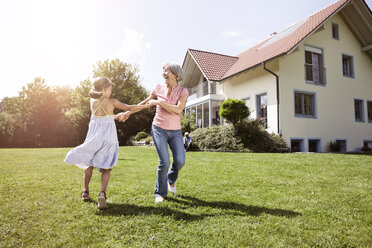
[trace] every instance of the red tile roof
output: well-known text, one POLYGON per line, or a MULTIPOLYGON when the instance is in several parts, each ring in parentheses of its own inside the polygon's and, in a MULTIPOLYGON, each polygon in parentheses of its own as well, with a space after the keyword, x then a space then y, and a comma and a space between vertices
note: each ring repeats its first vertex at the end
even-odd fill
POLYGON ((339 0, 310 16, 282 31, 261 42, 255 46, 243 52, 236 57, 189 49, 189 51, 203 72, 209 80, 218 81, 228 78, 243 71, 279 56, 283 55, 289 52, 294 48, 327 20, 331 15, 335 13, 348 3, 351 0, 339 0))
POLYGON ((221 79, 222 77, 227 71, 238 59, 238 57, 234 57, 215 53, 207 52, 191 49, 188 50, 188 51, 204 74, 209 80, 217 81, 221 79))

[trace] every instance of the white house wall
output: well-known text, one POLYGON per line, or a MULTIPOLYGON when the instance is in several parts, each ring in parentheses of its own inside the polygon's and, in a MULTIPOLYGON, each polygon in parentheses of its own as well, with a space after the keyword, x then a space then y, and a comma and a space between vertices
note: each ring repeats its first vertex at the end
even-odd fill
MULTIPOLYGON (((280 75, 280 93, 281 101, 280 105, 282 134, 289 145, 291 138, 304 138, 304 150, 308 152, 308 138, 319 138, 321 141, 321 151, 326 152, 329 141, 337 139, 346 139, 347 151, 359 150, 363 145, 363 140, 372 140, 372 123, 368 123, 367 108, 367 101, 372 101, 372 62, 366 53, 362 52, 360 44, 346 24, 339 15, 335 15, 330 21, 326 22, 324 28, 316 32, 304 41, 294 52, 289 55, 281 57, 279 61, 280 75), (323 49, 324 59, 324 65, 326 69, 326 74, 327 82, 325 86, 320 86, 306 83, 304 66, 305 60, 305 53, 304 49, 305 45, 312 46, 323 49), (294 108, 294 90, 316 93, 316 118, 303 118, 295 117, 294 108), (353 55, 354 65, 354 72, 355 78, 344 77, 342 69, 342 54, 353 55), (363 100, 364 118, 364 122, 355 122, 354 98, 363 100), (340 40, 336 40, 332 38, 332 23, 338 24, 340 40)), ((258 85, 253 89, 247 86, 247 90, 258 90, 258 85)), ((229 90, 239 97, 238 91, 229 90)), ((272 91, 272 86, 266 83, 269 90, 272 91)), ((270 95, 271 104, 275 102, 270 95)), ((242 85, 241 89, 245 89, 242 85)))

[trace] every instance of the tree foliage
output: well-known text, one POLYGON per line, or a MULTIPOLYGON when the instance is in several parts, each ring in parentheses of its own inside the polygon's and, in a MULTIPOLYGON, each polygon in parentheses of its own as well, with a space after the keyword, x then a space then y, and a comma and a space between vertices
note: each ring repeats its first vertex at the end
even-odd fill
MULTIPOLYGON (((94 77, 102 76, 106 76, 110 78, 114 84, 111 97, 115 98, 120 101, 132 105, 137 104, 147 98, 149 94, 143 86, 139 83, 140 79, 138 75, 138 69, 127 63, 122 62, 118 59, 110 60, 106 60, 102 62, 98 62, 93 71, 94 77)), ((131 115, 131 116, 125 123, 117 122, 118 136, 120 145, 125 145, 131 136, 135 136, 140 131, 151 132, 151 125, 155 112, 155 108, 151 109, 146 109, 131 115)), ((116 113, 123 112, 120 110, 116 110, 116 113)))
MULTIPOLYGON (((35 80, 22 88, 18 97, 5 97, 0 103, 0 147, 48 147, 75 146, 83 142, 85 138, 91 113, 89 103, 90 99, 88 93, 91 88, 91 81, 88 79, 81 81, 79 85, 74 89, 67 87, 51 87, 46 84, 44 79, 40 78, 35 78, 35 80)), ((113 89, 111 97, 128 104, 136 104, 146 98, 148 93, 139 83, 138 69, 117 59, 99 62, 94 67, 93 73, 94 77, 101 76, 108 76, 114 83, 113 89)), ((119 140, 120 144, 125 144, 127 140, 141 130, 150 131, 154 110, 143 110, 133 115, 124 123, 117 123, 119 140)))

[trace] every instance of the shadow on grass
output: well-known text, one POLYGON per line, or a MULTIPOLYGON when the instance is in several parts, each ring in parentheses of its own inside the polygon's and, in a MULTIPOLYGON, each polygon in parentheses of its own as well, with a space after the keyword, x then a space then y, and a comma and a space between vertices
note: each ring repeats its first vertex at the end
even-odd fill
POLYGON ((218 201, 214 201, 208 202, 191 196, 181 195, 176 198, 169 198, 169 201, 177 202, 177 203, 186 205, 190 207, 208 207, 226 210, 233 211, 233 212, 228 214, 236 215, 240 215, 245 216, 243 215, 257 216, 261 214, 270 214, 270 215, 286 217, 290 218, 302 215, 301 213, 289 210, 279 209, 271 209, 269 208, 242 204, 233 202, 218 201))
MULTIPOLYGON (((289 210, 279 209, 271 209, 269 208, 242 204, 233 202, 221 201, 207 201, 201 200, 195 197, 184 195, 177 195, 177 197, 169 197, 165 200, 171 202, 187 206, 189 208, 208 207, 218 209, 227 210, 222 215, 253 216, 257 216, 261 214, 268 214, 270 215, 291 218, 302 215, 301 213, 289 210)), ((187 213, 171 208, 168 206, 160 204, 156 206, 142 206, 131 204, 125 204, 109 203, 109 208, 98 212, 97 215, 108 216, 117 215, 127 216, 150 215, 171 216, 174 220, 195 221, 203 219, 206 217, 222 216, 221 213, 215 214, 204 214, 200 211, 201 213, 196 215, 187 213)))
POLYGON ((159 206, 140 206, 132 204, 126 204, 108 203, 108 208, 97 212, 97 215, 108 216, 128 216, 149 215, 171 216, 175 220, 194 221, 199 220, 205 217, 201 215, 194 215, 172 209, 166 206, 161 206, 159 203, 159 206))

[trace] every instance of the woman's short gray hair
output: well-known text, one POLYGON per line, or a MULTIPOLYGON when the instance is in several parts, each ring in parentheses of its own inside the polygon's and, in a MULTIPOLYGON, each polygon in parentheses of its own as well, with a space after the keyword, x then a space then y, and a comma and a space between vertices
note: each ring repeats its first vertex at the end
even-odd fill
POLYGON ((183 71, 181 66, 176 63, 170 62, 163 64, 163 69, 169 69, 175 76, 176 74, 176 78, 177 82, 178 82, 182 81, 183 77, 183 71))

